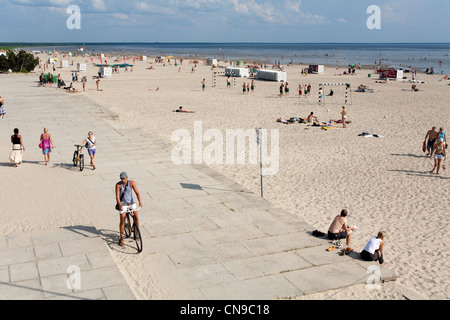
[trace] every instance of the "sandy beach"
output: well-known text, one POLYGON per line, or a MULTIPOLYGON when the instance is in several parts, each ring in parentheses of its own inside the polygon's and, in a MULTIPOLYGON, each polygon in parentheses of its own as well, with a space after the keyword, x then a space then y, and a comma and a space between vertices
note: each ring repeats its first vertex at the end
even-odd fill
MULTIPOLYGON (((290 94, 279 97, 279 83, 255 80, 255 93, 242 94, 242 85, 252 80, 238 77, 229 89, 226 76, 217 76, 217 87, 212 88, 212 69, 201 61, 194 73, 189 60, 185 59, 182 65, 155 63, 153 56, 146 61, 137 61, 132 70, 101 79, 98 92, 93 77, 99 73, 87 57, 69 58, 76 65, 57 69, 52 74, 60 74, 67 86, 71 83, 71 73, 79 62, 87 64, 87 71, 79 73, 79 78, 87 76, 86 93, 80 81, 72 84, 80 92, 71 94, 73 98, 84 96, 117 114, 121 125, 142 129, 168 143, 176 145, 171 139, 172 133, 179 128, 194 132, 194 122, 201 121, 203 130, 217 129, 225 134, 226 129, 252 129, 256 127, 279 130, 279 170, 276 175, 264 176, 264 197, 277 206, 286 210, 325 233, 333 219, 344 208, 349 211, 348 223, 358 227, 353 236, 351 246, 356 251, 361 251, 369 239, 381 230, 386 231, 385 262, 398 276, 398 281, 383 285, 382 290, 370 290, 361 285, 338 292, 302 297, 308 299, 324 299, 333 294, 332 299, 404 299, 404 293, 414 294, 425 299, 449 299, 449 254, 445 247, 445 235, 449 230, 449 215, 450 201, 447 190, 450 185, 449 169, 438 174, 430 173, 434 162, 422 152, 422 143, 427 132, 432 126, 448 128, 450 113, 447 104, 450 98, 449 83, 442 75, 418 74, 420 92, 410 92, 411 84, 400 80, 384 84, 375 82, 379 76, 372 70, 357 70, 355 76, 343 75, 346 68, 327 67, 324 74, 302 75, 301 71, 305 66, 284 66, 290 87, 290 94), (318 105, 318 88, 321 83, 351 83, 350 102, 347 106, 349 124, 345 130, 340 124, 336 129, 325 130, 306 124, 294 123, 286 125, 275 121, 279 118, 306 118, 312 111, 321 122, 340 118, 345 95, 343 86, 326 87, 325 94, 333 88, 334 97, 326 97, 325 105, 318 105), (298 86, 310 83, 313 88, 309 97, 298 97, 298 86), (367 85, 373 92, 353 92, 361 84, 367 85), (190 114, 172 112, 180 106, 196 112, 190 114), (383 137, 363 137, 358 135, 366 131, 383 137), (206 89, 202 91, 202 79, 206 80, 206 89)), ((212 168, 254 192, 260 194, 259 166, 252 164, 239 165, 213 164, 212 168)), ((43 70, 36 68, 36 81, 43 70)), ((49 57, 42 53, 41 60, 45 60, 49 57)), ((5 235, 14 230, 1 230, 5 235)), ((52 87, 41 90, 57 90, 52 87)), ((222 67, 230 64, 221 62, 222 67)))

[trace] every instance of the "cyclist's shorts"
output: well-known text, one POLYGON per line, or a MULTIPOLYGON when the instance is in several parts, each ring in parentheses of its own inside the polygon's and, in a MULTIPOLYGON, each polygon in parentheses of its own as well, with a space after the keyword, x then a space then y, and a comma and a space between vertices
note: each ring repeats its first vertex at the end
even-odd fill
POLYGON ((138 209, 137 208, 137 206, 135 202, 134 204, 133 204, 129 206, 122 205, 123 211, 121 212, 120 210, 119 213, 121 214, 125 213, 129 208, 132 210, 138 209))

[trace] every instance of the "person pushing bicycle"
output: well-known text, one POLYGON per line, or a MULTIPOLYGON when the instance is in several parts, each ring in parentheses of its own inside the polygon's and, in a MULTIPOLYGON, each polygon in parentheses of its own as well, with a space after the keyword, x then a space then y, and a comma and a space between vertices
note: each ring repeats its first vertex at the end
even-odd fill
MULTIPOLYGON (((135 206, 132 191, 134 190, 139 202, 139 206, 142 207, 143 205, 141 199, 140 194, 134 181, 128 180, 128 176, 126 172, 122 172, 120 175, 120 179, 121 181, 116 184, 116 201, 117 203, 116 208, 120 213, 120 226, 119 224, 120 232, 120 236, 119 245, 122 246, 124 245, 123 237, 125 224, 126 212, 124 212, 124 206, 135 206)), ((139 225, 138 211, 134 211, 133 213, 135 217, 136 223, 138 227, 139 225)))

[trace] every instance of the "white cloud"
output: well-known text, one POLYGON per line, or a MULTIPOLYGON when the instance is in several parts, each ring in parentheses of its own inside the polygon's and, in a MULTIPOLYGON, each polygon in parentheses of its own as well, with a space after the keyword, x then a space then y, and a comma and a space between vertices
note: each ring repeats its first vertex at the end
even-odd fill
POLYGON ((92 0, 92 7, 96 10, 100 11, 104 11, 106 10, 106 6, 103 0, 92 0))
POLYGON ((325 23, 327 19, 316 14, 306 13, 301 10, 301 0, 284 0, 284 6, 276 2, 278 1, 267 1, 263 3, 259 3, 254 0, 230 0, 234 5, 235 12, 247 15, 255 16, 263 20, 264 22, 286 24, 291 23, 300 24, 298 23, 307 24, 312 24, 325 23))

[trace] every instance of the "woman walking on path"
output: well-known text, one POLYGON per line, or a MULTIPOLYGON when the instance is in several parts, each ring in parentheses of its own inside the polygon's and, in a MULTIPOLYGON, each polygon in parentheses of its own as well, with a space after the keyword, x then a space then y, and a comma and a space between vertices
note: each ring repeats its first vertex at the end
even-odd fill
MULTIPOLYGON (((435 145, 431 152, 430 158, 434 158, 434 167, 430 173, 434 173, 435 168, 436 170, 436 174, 439 174, 440 166, 441 168, 441 163, 446 160, 445 144, 444 139, 445 138, 439 138, 438 142, 435 145), (433 156, 434 153, 434 157, 433 156)), ((445 171, 445 167, 443 164, 443 168, 445 171)))
POLYGON ((4 105, 5 103, 1 95, 0 96, 0 116, 3 120, 6 113, 5 107, 4 105))
POLYGON ((22 161, 23 151, 25 151, 25 146, 24 148, 22 137, 19 133, 19 129, 15 128, 14 131, 14 135, 11 136, 11 141, 13 145, 13 148, 10 155, 10 162, 15 164, 15 167, 18 167, 19 164, 22 164, 22 161))
POLYGON ((90 157, 91 161, 92 170, 95 170, 96 168, 94 161, 95 156, 96 152, 96 148, 97 142, 95 137, 94 137, 92 132, 90 131, 88 134, 88 138, 83 141, 79 146, 86 146, 88 153, 90 157))
POLYGON ((41 142, 40 146, 42 149, 44 157, 45 163, 46 166, 50 160, 50 154, 52 150, 54 147, 51 136, 48 132, 48 128, 44 128, 44 132, 45 133, 41 134, 40 140, 41 142))

